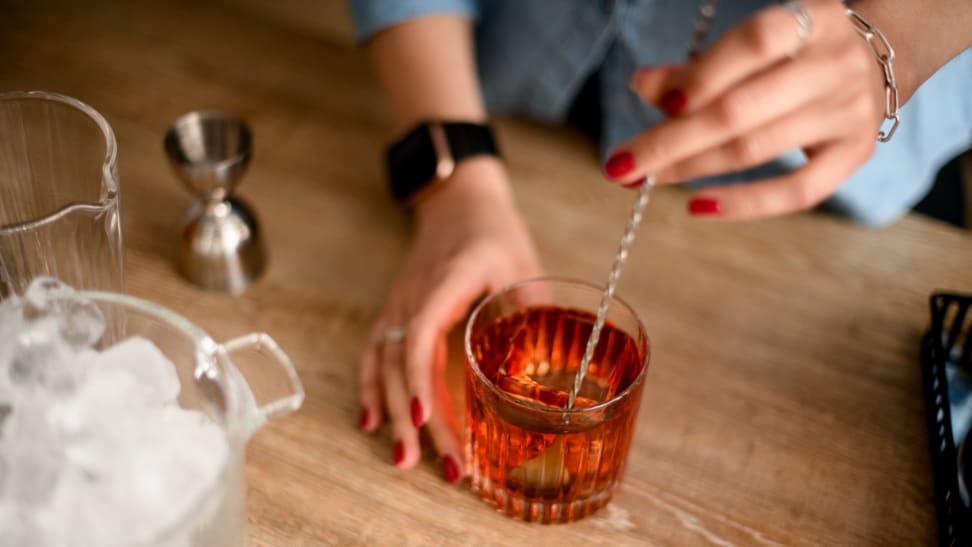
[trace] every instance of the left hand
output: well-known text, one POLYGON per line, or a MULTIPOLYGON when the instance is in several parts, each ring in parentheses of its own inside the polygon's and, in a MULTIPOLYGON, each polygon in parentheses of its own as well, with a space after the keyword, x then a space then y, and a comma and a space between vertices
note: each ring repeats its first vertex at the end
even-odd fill
POLYGON ((706 188, 696 193, 689 204, 689 212, 736 219, 772 216, 812 208, 830 195, 873 154, 877 131, 883 118, 885 96, 883 74, 864 38, 858 35, 838 0, 804 0, 803 5, 812 20, 812 29, 805 43, 801 40, 800 27, 794 14, 778 5, 762 10, 721 37, 715 44, 684 65, 642 69, 632 78, 632 87, 644 101, 659 106, 670 118, 619 146, 605 165, 605 173, 615 182, 634 187, 649 173, 656 173, 658 184, 669 184, 758 166, 792 149, 802 147, 808 158, 807 164, 787 175, 748 184, 706 188))
POLYGON ((386 421, 390 424, 394 441, 392 460, 398 468, 412 468, 422 456, 420 428, 424 428, 428 439, 441 457, 444 478, 453 483, 465 474, 459 432, 454 421, 454 410, 445 379, 447 332, 464 317, 479 296, 492 292, 515 281, 540 275, 541 269, 527 226, 516 206, 504 166, 498 158, 483 155, 460 163, 449 181, 425 195, 414 207, 417 231, 410 250, 388 294, 361 355, 359 396, 362 408, 360 427, 367 432, 374 432, 386 421), (385 340, 390 328, 404 333, 394 340, 385 340))

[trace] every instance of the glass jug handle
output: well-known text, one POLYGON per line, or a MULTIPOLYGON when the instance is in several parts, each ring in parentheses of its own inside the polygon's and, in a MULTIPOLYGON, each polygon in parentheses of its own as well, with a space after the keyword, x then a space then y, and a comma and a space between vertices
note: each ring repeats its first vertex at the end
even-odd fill
MULTIPOLYGON (((234 354, 239 354, 243 352, 253 352, 259 356, 259 361, 261 365, 268 362, 276 367, 275 376, 279 376, 281 372, 285 375, 285 379, 289 385, 290 393, 282 397, 278 397, 257 407, 257 413, 264 421, 276 418, 297 410, 301 406, 305 395, 304 390, 293 363, 286 353, 282 350, 275 340, 265 333, 252 333, 230 340, 222 345, 229 359, 234 360, 234 354)), ((259 373, 255 372, 252 367, 238 368, 249 386, 251 392, 257 392, 261 386, 256 383, 257 376, 267 372, 266 367, 260 367, 259 373)))

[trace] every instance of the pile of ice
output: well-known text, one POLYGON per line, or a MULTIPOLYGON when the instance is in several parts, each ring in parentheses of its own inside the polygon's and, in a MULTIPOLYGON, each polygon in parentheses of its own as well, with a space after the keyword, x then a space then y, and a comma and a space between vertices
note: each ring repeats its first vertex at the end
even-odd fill
POLYGON ((105 547, 142 545, 182 520, 215 484, 225 464, 229 449, 221 429, 201 412, 182 409, 176 404, 181 387, 173 364, 147 339, 133 337, 100 352, 92 349, 106 327, 100 312, 94 305, 52 305, 37 294, 33 301, 29 295, 0 302, 0 546, 92 546, 105 547))

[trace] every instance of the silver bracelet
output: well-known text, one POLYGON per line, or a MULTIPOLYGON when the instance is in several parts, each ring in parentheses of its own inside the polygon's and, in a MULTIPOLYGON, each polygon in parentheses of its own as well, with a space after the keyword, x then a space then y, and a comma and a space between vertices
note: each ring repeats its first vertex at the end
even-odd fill
POLYGON ((850 18, 856 31, 866 40, 878 62, 882 66, 885 84, 885 112, 881 127, 878 131, 877 140, 881 142, 889 142, 900 124, 898 91, 892 64, 895 54, 891 45, 884 34, 858 13, 850 8, 846 8, 846 13, 850 18), (890 121, 891 125, 888 131, 884 129, 885 123, 890 121))

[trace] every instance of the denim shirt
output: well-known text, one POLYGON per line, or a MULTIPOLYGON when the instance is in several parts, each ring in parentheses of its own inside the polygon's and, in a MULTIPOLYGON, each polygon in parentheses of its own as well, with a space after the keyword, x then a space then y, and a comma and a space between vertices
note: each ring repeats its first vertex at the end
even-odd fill
MULTIPOLYGON (((696 19, 697 3, 681 0, 349 0, 359 40, 400 21, 435 13, 456 14, 476 21, 476 55, 483 95, 490 112, 523 115, 545 122, 562 122, 579 90, 591 75, 597 73, 602 106, 601 155, 664 118, 659 110, 642 102, 627 86, 631 76, 638 67, 684 62, 696 19)), ((824 206, 862 223, 877 226, 895 222, 925 195, 942 165, 972 145, 972 48, 939 69, 901 109, 901 124, 890 143, 879 143, 873 156, 833 194, 824 206)), ((795 150, 767 164, 747 171, 691 182, 695 185, 733 183, 777 175, 801 166, 806 160, 802 152, 795 150)), ((776 3, 768 0, 736 0, 720 3, 708 35, 708 44, 760 8, 776 3)))

